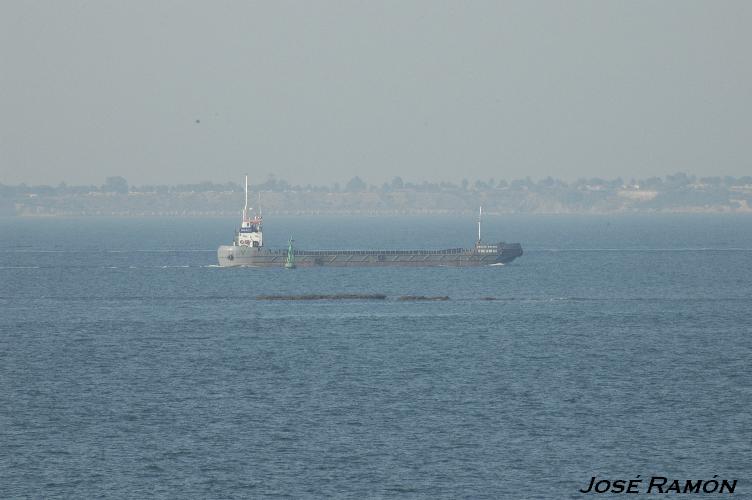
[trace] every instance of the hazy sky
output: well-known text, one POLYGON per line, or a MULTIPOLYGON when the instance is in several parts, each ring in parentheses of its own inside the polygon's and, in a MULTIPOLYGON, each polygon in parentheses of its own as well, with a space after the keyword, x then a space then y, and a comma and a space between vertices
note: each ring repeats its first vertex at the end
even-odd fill
POLYGON ((422 1, 102 1, 7 1, 0 2, 0 183, 101 184, 108 175, 123 175, 133 184, 240 180, 245 172, 262 181, 271 173, 295 183, 345 182, 354 175, 379 184, 398 174, 407 180, 511 179, 525 177, 646 177, 683 171, 698 175, 752 175, 752 2, 748 1, 422 1))

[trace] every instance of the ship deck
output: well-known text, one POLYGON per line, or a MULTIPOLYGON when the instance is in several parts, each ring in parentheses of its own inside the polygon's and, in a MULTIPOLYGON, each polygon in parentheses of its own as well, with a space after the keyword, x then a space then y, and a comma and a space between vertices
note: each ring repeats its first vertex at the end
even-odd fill
MULTIPOLYGON (((293 248, 293 253, 298 256, 311 256, 334 255, 453 255, 473 252, 469 249, 459 248, 435 250, 343 250, 302 250, 293 248)), ((287 253, 287 249, 276 249, 274 250, 267 250, 270 252, 287 253)))

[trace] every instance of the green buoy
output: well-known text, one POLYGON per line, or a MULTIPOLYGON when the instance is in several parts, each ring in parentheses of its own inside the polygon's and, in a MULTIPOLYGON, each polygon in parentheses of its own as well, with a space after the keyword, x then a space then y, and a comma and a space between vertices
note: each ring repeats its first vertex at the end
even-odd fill
POLYGON ((293 269, 296 267, 294 258, 293 241, 294 241, 291 237, 289 241, 288 251, 286 259, 284 266, 287 269, 293 269))

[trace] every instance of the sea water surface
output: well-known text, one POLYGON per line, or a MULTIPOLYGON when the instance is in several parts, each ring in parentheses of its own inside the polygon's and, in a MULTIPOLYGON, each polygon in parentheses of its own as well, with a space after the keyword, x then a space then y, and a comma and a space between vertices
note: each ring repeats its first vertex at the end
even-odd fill
MULTIPOLYGON (((521 242, 526 254, 509 265, 478 268, 227 269, 216 267, 216 246, 230 242, 238 221, 229 218, 0 218, 0 498, 578 498, 593 476, 626 480, 657 475, 680 479, 738 479, 736 498, 752 497, 752 374, 752 217, 737 215, 530 216, 486 217, 483 240, 521 242), (259 294, 384 293, 387 300, 261 301, 259 294), (401 295, 449 295, 444 302, 399 302, 401 295)), ((281 248, 292 235, 300 248, 441 248, 473 245, 477 230, 472 217, 309 217, 266 217, 265 244, 281 248)))

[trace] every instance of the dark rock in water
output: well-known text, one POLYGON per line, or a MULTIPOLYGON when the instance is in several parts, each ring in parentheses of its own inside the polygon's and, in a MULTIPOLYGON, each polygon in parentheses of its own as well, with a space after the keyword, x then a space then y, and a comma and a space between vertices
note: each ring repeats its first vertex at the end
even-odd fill
POLYGON ((258 300, 328 300, 382 300, 386 299, 386 295, 382 294, 307 294, 305 295, 260 295, 255 298, 258 300))
POLYGON ((403 301, 444 301, 449 300, 449 296, 413 296, 401 296, 396 300, 403 301))
POLYGON ((480 299, 486 301, 494 301, 498 299, 495 297, 484 297, 480 299))

